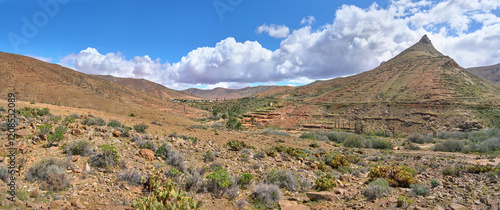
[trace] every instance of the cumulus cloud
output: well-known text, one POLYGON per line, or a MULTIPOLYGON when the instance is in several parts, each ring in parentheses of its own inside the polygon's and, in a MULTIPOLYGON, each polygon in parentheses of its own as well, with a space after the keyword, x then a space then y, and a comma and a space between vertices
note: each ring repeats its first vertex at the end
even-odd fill
POLYGON ((269 36, 276 38, 283 38, 287 37, 290 31, 289 28, 284 25, 275 25, 273 24, 269 25, 263 24, 263 25, 258 27, 256 31, 259 35, 260 34, 264 32, 269 34, 269 36))
POLYGON ((416 42, 425 34, 429 36, 437 49, 456 60, 461 66, 468 67, 494 64, 500 62, 500 18, 492 12, 500 7, 500 0, 446 0, 439 2, 423 0, 402 0, 393 2, 383 9, 375 3, 366 9, 351 5, 344 5, 336 11, 334 21, 313 29, 314 17, 306 17, 300 22, 303 26, 290 32, 289 27, 265 24, 257 28, 257 33, 267 33, 272 37, 283 38, 279 49, 272 51, 265 48, 256 41, 239 42, 230 36, 211 47, 201 47, 193 50, 176 63, 162 63, 159 59, 153 60, 148 56, 137 56, 132 59, 127 59, 119 53, 102 54, 92 47, 78 53, 66 56, 62 61, 82 72, 89 73, 149 79, 175 89, 180 89, 197 85, 209 85, 206 87, 235 87, 258 82, 273 82, 308 83, 318 79, 325 79, 354 74, 375 68, 383 61, 387 61, 416 42))
POLYGON ((305 24, 310 25, 314 22, 316 21, 314 17, 312 16, 307 16, 309 17, 305 17, 302 19, 300 24, 303 25, 305 24))

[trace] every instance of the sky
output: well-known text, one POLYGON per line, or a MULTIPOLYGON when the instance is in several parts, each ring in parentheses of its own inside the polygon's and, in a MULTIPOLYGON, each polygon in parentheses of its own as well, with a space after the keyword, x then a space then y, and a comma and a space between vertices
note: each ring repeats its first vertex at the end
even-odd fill
POLYGON ((485 66, 500 63, 500 0, 390 0, 368 1, 338 0, 333 1, 317 0, 304 1, 288 0, 265 1, 261 0, 120 0, 0 0, 0 51, 24 55, 71 68, 84 73, 146 79, 176 90, 191 88, 211 89, 216 87, 235 88, 262 85, 303 85, 314 81, 352 75, 375 68, 418 41, 426 33, 438 50, 454 59, 463 67, 485 66))

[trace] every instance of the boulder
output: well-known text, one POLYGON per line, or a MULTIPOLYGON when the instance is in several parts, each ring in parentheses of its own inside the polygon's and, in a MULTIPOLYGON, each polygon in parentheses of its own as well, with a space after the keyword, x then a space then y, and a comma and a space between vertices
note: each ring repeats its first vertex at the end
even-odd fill
POLYGON ((153 161, 155 157, 155 153, 152 150, 148 149, 142 149, 139 151, 139 155, 149 161, 153 161))
POLYGON ((71 203, 69 201, 61 200, 54 200, 56 201, 52 201, 49 206, 49 210, 60 210, 69 209, 70 206, 71 208, 71 203))
POLYGON ((113 133, 112 131, 113 137, 119 137, 123 134, 118 130, 114 130, 113 133))
POLYGON ((309 207, 301 204, 297 204, 297 202, 295 201, 284 200, 280 200, 279 203, 280 209, 283 210, 308 210, 311 208, 309 207))
POLYGON ((333 201, 333 202, 340 201, 340 199, 332 192, 324 191, 320 191, 322 192, 306 192, 307 197, 312 201, 322 200, 333 201))

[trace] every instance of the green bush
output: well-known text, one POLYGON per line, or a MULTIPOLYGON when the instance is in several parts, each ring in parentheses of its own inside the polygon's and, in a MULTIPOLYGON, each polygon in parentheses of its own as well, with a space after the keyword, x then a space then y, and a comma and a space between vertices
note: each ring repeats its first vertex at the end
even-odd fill
POLYGON ((459 167, 454 167, 448 166, 446 167, 441 171, 444 176, 454 176, 458 177, 461 176, 462 172, 461 174, 461 168, 459 167))
POLYGON ((231 182, 229 178, 229 176, 226 170, 227 169, 225 169, 221 167, 217 167, 215 171, 205 177, 208 179, 208 190, 212 192, 215 197, 219 197, 224 194, 224 193, 232 183, 231 182))
POLYGON ((364 191, 363 194, 370 200, 374 200, 383 197, 387 196, 390 194, 391 188, 387 180, 383 178, 379 178, 379 179, 372 181, 364 191))
POLYGON ((76 117, 71 115, 70 116, 66 116, 63 122, 66 124, 74 123, 76 121, 76 117))
POLYGON ((376 139, 372 140, 372 148, 377 149, 392 149, 393 145, 390 141, 381 139, 376 139))
POLYGON ((55 132, 47 136, 47 139, 50 145, 55 144, 53 143, 58 142, 64 139, 64 134, 66 133, 67 129, 67 127, 63 125, 62 125, 55 128, 55 132))
POLYGON ((40 134, 41 135, 45 135, 49 134, 52 130, 53 127, 52 124, 48 123, 43 123, 45 124, 40 125, 38 129, 40 134))
POLYGON ((350 156, 338 154, 339 153, 332 153, 324 156, 324 160, 325 164, 330 166, 335 169, 336 169, 342 166, 349 166, 350 164, 350 156))
POLYGON ((133 208, 138 209, 200 209, 202 202, 196 202, 193 198, 186 195, 183 191, 178 189, 176 185, 170 179, 163 177, 163 171, 155 171, 147 180, 144 184, 145 188, 149 193, 145 194, 146 196, 137 199, 133 201, 133 208))
POLYGON ((316 143, 318 142, 314 142, 308 145, 311 147, 314 148, 319 148, 320 146, 316 143))
POLYGON ((439 186, 440 184, 440 182, 434 179, 430 179, 430 183, 433 188, 439 186))
POLYGON ((230 147, 231 150, 235 151, 239 151, 243 149, 243 148, 247 148, 248 146, 245 142, 241 141, 232 140, 230 141, 226 144, 226 145, 230 147))
POLYGON ((131 113, 127 116, 134 117, 135 117, 137 116, 133 113, 131 113))
POLYGON ((335 177, 330 174, 324 174, 319 178, 315 180, 315 185, 317 190, 322 191, 329 191, 333 189, 336 185, 335 181, 335 177))
POLYGON ((0 112, 6 112, 7 111, 2 105, 0 108, 0 112))
POLYGON ((412 188, 412 194, 419 196, 425 196, 429 195, 429 192, 426 186, 416 183, 411 185, 410 186, 411 190, 412 188))
POLYGON ((434 151, 455 152, 459 152, 464 151, 464 145, 463 141, 459 140, 445 140, 444 142, 436 144, 434 147, 434 151))
POLYGON ((120 159, 118 152, 115 146, 108 144, 103 144, 101 147, 102 153, 97 154, 92 156, 89 160, 89 164, 94 167, 96 167, 108 170, 108 171, 115 167, 118 163, 120 159))
POLYGON ((74 155, 89 156, 93 154, 93 153, 90 142, 84 139, 82 139, 80 140, 71 142, 68 146, 65 147, 64 151, 69 155, 74 155))
POLYGON ((416 183, 416 177, 415 179, 416 171, 408 166, 402 165, 398 166, 394 165, 388 166, 390 165, 378 165, 372 167, 368 175, 370 179, 384 178, 388 181, 391 186, 400 187, 408 187, 412 184, 416 183))
POLYGON ((147 128, 149 128, 149 126, 142 123, 141 124, 135 125, 133 127, 136 132, 141 133, 145 133, 147 128))
POLYGON ((250 185, 253 178, 253 175, 249 173, 243 173, 239 178, 237 182, 239 186, 240 185, 242 188, 246 188, 249 184, 250 185))
POLYGON ((117 120, 113 119, 110 119, 108 122, 107 126, 112 127, 121 127, 121 122, 117 120))
POLYGON ((26 174, 26 179, 32 182, 39 181, 42 188, 49 191, 60 191, 65 189, 70 185, 69 177, 66 173, 67 164, 59 159, 51 158, 47 158, 49 159, 44 159, 36 163, 36 164, 29 168, 26 174))
POLYGON ((237 130, 241 130, 242 128, 242 126, 241 122, 238 121, 237 118, 233 118, 235 117, 231 118, 226 122, 226 127, 230 129, 237 130))
POLYGON ((478 174, 481 173, 485 173, 493 170, 494 168, 493 166, 489 165, 482 165, 479 164, 475 165, 470 165, 466 167, 466 172, 470 173, 474 173, 478 174))
POLYGON ((420 144, 424 144, 425 142, 425 140, 424 136, 418 133, 413 133, 406 137, 407 141, 420 144))
POLYGON ((362 136, 358 135, 351 135, 344 140, 343 145, 346 147, 362 148, 366 147, 366 141, 362 136))
POLYGON ((82 124, 84 125, 91 126, 104 126, 106 125, 105 120, 99 117, 97 118, 86 118, 82 124))

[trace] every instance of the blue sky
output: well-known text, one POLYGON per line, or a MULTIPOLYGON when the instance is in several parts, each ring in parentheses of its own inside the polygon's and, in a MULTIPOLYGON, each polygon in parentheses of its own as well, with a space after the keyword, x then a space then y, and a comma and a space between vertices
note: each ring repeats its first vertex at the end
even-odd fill
POLYGON ((326 1, 322 0, 302 1, 223 0, 191 1, 152 0, 145 1, 49 0, 32 1, 23 0, 0 0, 0 51, 30 56, 92 74, 109 74, 122 77, 145 78, 175 89, 194 87, 205 88, 222 87, 237 88, 264 84, 301 85, 320 79, 326 79, 354 74, 374 68, 381 62, 389 59, 414 43, 424 34, 428 34, 437 48, 465 67, 500 63, 500 0, 457 0, 429 1, 425 0, 375 1, 326 1))

